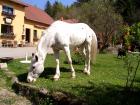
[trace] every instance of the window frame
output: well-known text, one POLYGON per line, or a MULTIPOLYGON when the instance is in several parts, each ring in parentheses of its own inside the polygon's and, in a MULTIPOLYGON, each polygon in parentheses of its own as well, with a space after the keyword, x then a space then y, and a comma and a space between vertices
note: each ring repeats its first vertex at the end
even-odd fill
POLYGON ((33 34, 35 39, 38 38, 37 31, 38 30, 33 30, 33 34))
POLYGON ((1 34, 4 35, 14 35, 13 30, 13 26, 11 25, 5 24, 1 24, 1 34))
POLYGON ((14 8, 10 6, 6 5, 2 5, 2 13, 5 14, 10 15, 14 15, 14 8))

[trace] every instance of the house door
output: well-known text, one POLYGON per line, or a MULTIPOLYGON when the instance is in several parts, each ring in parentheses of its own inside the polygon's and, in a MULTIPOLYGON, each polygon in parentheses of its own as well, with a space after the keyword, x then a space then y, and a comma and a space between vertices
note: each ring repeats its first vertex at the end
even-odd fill
POLYGON ((25 41, 29 43, 30 43, 30 29, 26 28, 26 32, 25 41))

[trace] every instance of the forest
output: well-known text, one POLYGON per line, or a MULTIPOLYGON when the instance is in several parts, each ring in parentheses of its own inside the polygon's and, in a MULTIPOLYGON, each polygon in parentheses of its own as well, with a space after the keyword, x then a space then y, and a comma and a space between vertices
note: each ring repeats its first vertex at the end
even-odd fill
POLYGON ((118 44, 123 44, 127 50, 128 49, 129 49, 133 51, 138 50, 140 50, 140 22, 140 14, 140 1, 138 0, 76 0, 72 5, 68 6, 64 6, 60 1, 56 0, 54 4, 51 4, 49 0, 46 3, 44 11, 48 13, 50 16, 54 18, 54 20, 58 20, 62 18, 62 16, 64 20, 71 19, 75 19, 79 22, 87 23, 96 33, 98 38, 98 45, 99 49, 102 53, 106 48, 110 46, 114 46, 118 44))

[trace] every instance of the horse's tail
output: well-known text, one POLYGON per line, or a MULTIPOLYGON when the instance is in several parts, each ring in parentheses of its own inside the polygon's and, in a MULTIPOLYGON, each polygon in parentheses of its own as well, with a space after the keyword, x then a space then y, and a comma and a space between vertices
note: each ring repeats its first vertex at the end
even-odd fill
POLYGON ((95 33, 93 32, 91 46, 91 59, 92 63, 96 61, 97 48, 97 38, 95 33))

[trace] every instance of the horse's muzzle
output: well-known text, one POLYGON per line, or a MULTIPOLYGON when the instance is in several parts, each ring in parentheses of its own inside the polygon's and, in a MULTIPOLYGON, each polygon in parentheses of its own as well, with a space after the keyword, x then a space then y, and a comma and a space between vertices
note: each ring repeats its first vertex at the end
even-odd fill
POLYGON ((27 77, 27 82, 30 83, 35 82, 37 80, 35 78, 27 77))

